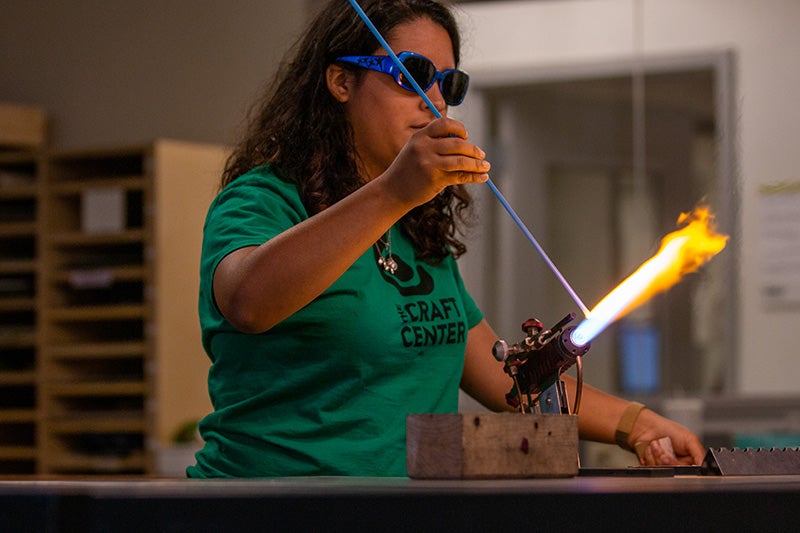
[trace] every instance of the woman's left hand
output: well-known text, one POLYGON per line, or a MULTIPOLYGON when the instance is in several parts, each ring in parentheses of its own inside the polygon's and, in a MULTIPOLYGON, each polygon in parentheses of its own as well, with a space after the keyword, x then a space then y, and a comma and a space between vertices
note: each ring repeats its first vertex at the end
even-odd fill
POLYGON ((699 439, 691 430, 646 408, 638 417, 630 435, 629 441, 632 445, 641 465, 700 465, 705 457, 706 451, 699 439))

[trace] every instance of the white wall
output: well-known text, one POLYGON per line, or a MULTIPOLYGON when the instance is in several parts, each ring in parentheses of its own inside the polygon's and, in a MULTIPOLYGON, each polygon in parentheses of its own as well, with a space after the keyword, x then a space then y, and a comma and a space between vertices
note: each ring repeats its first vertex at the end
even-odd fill
POLYGON ((27 1, 5 2, 0 10, 0 101, 41 105, 50 114, 51 144, 55 147, 113 146, 147 141, 160 137, 231 144, 244 113, 306 20, 306 3, 271 0, 235 0, 227 3, 211 0, 75 0, 67 2, 27 1))
MULTIPOLYGON (((796 102, 800 89, 800 33, 796 32, 800 16, 800 3, 795 0, 641 0, 642 14, 641 52, 646 56, 701 53, 730 49, 736 54, 735 97, 738 107, 735 127, 738 137, 738 176, 730 176, 740 189, 741 261, 738 271, 738 288, 741 300, 738 331, 733 327, 725 333, 734 336, 740 345, 741 359, 736 366, 739 392, 746 394, 796 394, 800 369, 795 332, 800 326, 800 311, 765 309, 758 290, 762 280, 759 261, 758 187, 764 184, 800 180, 800 152, 797 145, 800 138, 800 107, 796 102)), ((634 0, 564 0, 556 2, 486 2, 463 5, 461 17, 467 41, 463 66, 481 77, 504 74, 510 68, 552 68, 559 65, 630 58, 634 52, 634 0)))

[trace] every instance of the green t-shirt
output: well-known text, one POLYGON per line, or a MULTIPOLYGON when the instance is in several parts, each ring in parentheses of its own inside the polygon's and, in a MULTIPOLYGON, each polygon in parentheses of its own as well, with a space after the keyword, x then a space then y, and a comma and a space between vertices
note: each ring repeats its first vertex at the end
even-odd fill
POLYGON ((378 266, 375 246, 363 254, 337 281, 312 302, 263 334, 242 334, 222 317, 212 297, 212 279, 215 268, 228 253, 246 246, 259 245, 308 217, 295 186, 276 177, 263 166, 231 182, 214 200, 206 220, 202 253, 199 311, 204 347, 212 362, 208 383, 214 411, 199 423, 205 445, 187 472, 190 477, 251 477, 341 475, 372 476, 406 476, 405 419, 407 414, 456 412, 468 330, 482 319, 481 313, 465 289, 455 261, 450 256, 437 266, 416 261, 411 244, 396 227, 391 230, 391 247, 399 268, 393 276, 378 266))

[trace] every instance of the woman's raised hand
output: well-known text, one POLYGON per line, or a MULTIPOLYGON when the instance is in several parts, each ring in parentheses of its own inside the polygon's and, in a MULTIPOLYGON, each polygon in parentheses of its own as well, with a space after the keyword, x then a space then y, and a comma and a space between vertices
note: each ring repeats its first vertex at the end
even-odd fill
POLYGON ((489 178, 490 163, 486 160, 484 151, 467 140, 467 130, 461 122, 448 118, 435 119, 411 137, 382 177, 388 181, 387 185, 398 200, 415 207, 429 201, 445 188, 450 185, 486 182, 489 178))

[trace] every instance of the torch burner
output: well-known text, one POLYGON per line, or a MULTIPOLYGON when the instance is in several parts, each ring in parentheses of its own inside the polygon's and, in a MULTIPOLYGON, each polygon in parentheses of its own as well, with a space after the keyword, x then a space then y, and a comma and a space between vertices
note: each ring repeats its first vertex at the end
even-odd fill
MULTIPOLYGON (((493 347, 493 355, 499 361, 504 363, 506 373, 512 378, 514 385, 512 389, 506 396, 507 403, 523 412, 533 412, 536 407, 540 412, 569 413, 564 386, 560 378, 561 374, 577 363, 580 376, 581 358, 590 348, 590 344, 578 345, 572 341, 571 334, 575 328, 566 325, 575 318, 575 313, 570 313, 550 329, 545 330, 539 320, 529 319, 522 324, 522 329, 526 336, 522 341, 512 345, 503 340, 498 340, 493 347)), ((576 411, 578 401, 576 396, 576 411)))

